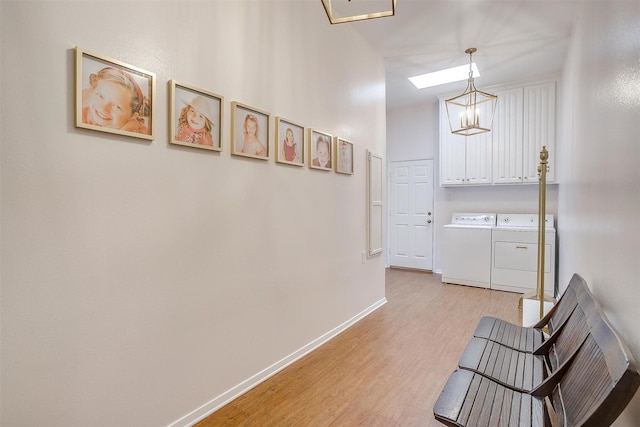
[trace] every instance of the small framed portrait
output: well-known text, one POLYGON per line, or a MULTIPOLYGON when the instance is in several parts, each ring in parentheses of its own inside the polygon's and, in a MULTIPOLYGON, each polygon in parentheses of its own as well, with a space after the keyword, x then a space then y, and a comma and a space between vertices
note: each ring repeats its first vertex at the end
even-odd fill
POLYGON ((93 53, 76 46, 75 74, 75 127, 151 140, 154 140, 153 129, 153 120, 155 89, 155 74, 137 67, 93 53))
POLYGON ((211 92, 171 80, 169 84, 170 88, 169 111, 170 135, 170 142, 174 144, 217 151, 221 152, 223 97, 211 92))
POLYGON ((309 168, 331 171, 332 169, 332 144, 331 142, 333 138, 332 135, 312 129, 309 129, 309 168))
POLYGON ((297 166, 304 166, 305 162, 305 150, 304 127, 287 120, 280 117, 276 117, 275 122, 276 144, 276 162, 284 163, 297 166))
POLYGON ((234 101, 231 104, 231 154, 241 156, 251 157, 266 160, 270 158, 269 145, 269 134, 270 114, 234 101))
POLYGON ((354 170, 353 167, 353 143, 344 139, 335 136, 334 153, 334 157, 335 171, 339 173, 352 175, 354 170))

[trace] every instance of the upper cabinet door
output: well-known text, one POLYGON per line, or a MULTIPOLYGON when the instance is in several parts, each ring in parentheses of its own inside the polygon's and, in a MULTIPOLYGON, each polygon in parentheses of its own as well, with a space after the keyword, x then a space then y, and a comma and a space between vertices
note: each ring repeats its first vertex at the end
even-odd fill
POLYGON ((492 133, 493 141, 493 182, 497 184, 508 183, 519 183, 523 181, 523 154, 523 88, 517 88, 497 93, 498 100, 492 133))
POLYGON ((523 182, 534 182, 538 180, 538 173, 537 169, 540 161, 540 152, 544 145, 549 152, 547 182, 555 182, 555 170, 556 118, 556 82, 552 82, 524 87, 524 125, 523 148, 523 182))
POLYGON ((440 186, 455 185, 462 185, 466 184, 466 150, 465 145, 466 141, 466 137, 457 135, 451 133, 444 101, 440 101, 440 150, 439 154, 440 160, 440 186))

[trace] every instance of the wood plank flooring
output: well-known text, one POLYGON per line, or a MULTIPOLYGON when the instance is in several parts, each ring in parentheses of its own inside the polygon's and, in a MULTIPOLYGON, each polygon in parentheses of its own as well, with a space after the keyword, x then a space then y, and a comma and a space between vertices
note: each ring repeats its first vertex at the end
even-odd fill
POLYGON ((198 427, 229 426, 443 426, 433 419, 432 408, 450 373, 457 367, 457 362, 482 315, 493 315, 515 323, 520 322, 520 312, 517 307, 520 294, 441 283, 441 275, 424 272, 394 269, 386 271, 386 295, 388 303, 324 345, 198 423, 198 427))

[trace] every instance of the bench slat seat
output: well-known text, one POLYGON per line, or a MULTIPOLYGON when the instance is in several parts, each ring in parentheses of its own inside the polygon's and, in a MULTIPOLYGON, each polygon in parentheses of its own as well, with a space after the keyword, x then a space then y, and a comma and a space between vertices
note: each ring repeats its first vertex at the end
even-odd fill
POLYGON ((476 337, 498 342, 508 347, 521 351, 525 351, 532 352, 541 345, 544 339, 542 329, 531 327, 525 327, 519 326, 504 320, 488 316, 483 316, 480 321, 474 332, 474 336, 476 337))
POLYGON ((534 326, 526 327, 514 324, 505 320, 490 316, 482 317, 474 332, 474 336, 497 342, 520 351, 533 352, 540 346, 545 339, 543 329, 547 328, 549 334, 562 327, 578 303, 578 299, 583 292, 588 289, 585 281, 580 275, 574 274, 567 288, 559 300, 549 312, 534 326))
POLYGON ((478 373, 510 388, 522 391, 531 392, 535 386, 540 385, 545 377, 545 361, 543 356, 527 352, 521 352, 492 341, 474 337, 469 342, 458 364, 460 368, 478 373))
POLYGON ((457 370, 452 373, 434 407, 434 414, 436 419, 443 424, 454 427, 467 426, 543 426, 545 417, 544 399, 510 389, 478 374, 465 370, 457 370))

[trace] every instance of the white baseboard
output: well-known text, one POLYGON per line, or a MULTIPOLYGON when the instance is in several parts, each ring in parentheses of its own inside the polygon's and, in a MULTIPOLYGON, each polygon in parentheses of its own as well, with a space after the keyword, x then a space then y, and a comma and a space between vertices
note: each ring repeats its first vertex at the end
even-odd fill
POLYGON ((301 358, 338 335, 383 305, 387 302, 386 297, 378 301, 355 316, 279 361, 275 363, 213 399, 190 413, 171 423, 168 427, 175 427, 192 426, 222 407, 248 391, 267 379, 301 358))

